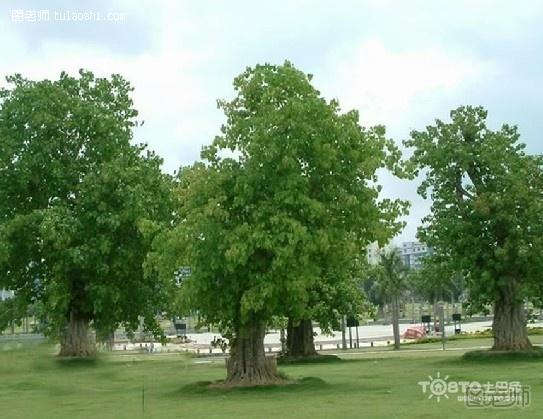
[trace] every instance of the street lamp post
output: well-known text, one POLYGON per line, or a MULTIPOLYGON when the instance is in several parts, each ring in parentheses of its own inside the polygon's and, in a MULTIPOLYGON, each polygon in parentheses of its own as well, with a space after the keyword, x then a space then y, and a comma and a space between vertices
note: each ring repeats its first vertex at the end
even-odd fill
POLYGON ((346 339, 345 330, 346 325, 345 324, 345 317, 343 314, 342 319, 342 349, 347 349, 346 339))
POLYGON ((440 301, 438 306, 439 308, 439 316, 441 328, 442 345, 443 351, 445 351, 446 337, 445 326, 445 322, 444 309, 445 303, 442 301, 440 301))

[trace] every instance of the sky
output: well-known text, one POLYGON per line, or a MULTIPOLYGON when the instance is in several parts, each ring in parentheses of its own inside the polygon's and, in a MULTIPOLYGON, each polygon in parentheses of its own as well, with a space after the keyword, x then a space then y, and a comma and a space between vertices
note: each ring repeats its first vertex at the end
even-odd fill
MULTIPOLYGON (((232 79, 249 66, 264 62, 280 64, 288 60, 305 72, 314 75, 313 83, 327 99, 338 98, 343 110, 358 109, 363 126, 386 125, 388 136, 400 144, 413 129, 423 129, 436 119, 447 120, 450 110, 462 105, 482 105, 488 110, 490 128, 498 128, 503 123, 516 124, 530 153, 543 153, 543 34, 543 1, 517 1, 463 0, 391 1, 387 0, 341 1, 278 0, 265 2, 261 1, 67 1, 61 0, 11 1, 0 2, 0 86, 5 85, 4 76, 18 72, 31 79, 57 78, 63 70, 75 75, 82 67, 102 77, 119 72, 133 84, 135 105, 145 123, 135 134, 137 142, 145 142, 164 159, 164 170, 173 173, 178 167, 198 160, 202 146, 210 143, 218 132, 224 118, 216 106, 216 99, 233 97, 232 79), (80 20, 67 20, 79 13, 80 20)), ((416 195, 416 182, 400 181, 383 175, 384 197, 408 199, 412 204, 406 227, 395 242, 414 240, 420 220, 428 212, 429 204, 416 195)))

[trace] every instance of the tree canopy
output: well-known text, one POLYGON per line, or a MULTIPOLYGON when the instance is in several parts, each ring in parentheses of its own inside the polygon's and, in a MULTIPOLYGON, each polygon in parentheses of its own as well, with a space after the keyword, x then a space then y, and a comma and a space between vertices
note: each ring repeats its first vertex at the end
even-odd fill
POLYGON ((543 249, 543 157, 526 154, 516 126, 504 125, 497 131, 490 130, 486 125, 487 112, 481 107, 460 107, 451 112, 451 123, 439 121, 422 131, 413 131, 406 145, 415 148, 410 162, 424 178, 419 190, 420 195, 432 198, 432 210, 419 231, 420 238, 433 247, 437 254, 447 259, 450 267, 464 275, 469 293, 469 305, 477 310, 491 303, 494 307, 494 348, 499 349, 521 349, 530 347, 526 333, 523 303, 527 298, 541 304, 542 288, 541 274, 543 261, 541 257, 543 249))
POLYGON ((313 292, 321 292, 332 298, 343 285, 348 288, 354 265, 368 243, 375 240, 386 241, 401 225, 397 218, 406 208, 403 202, 379 199, 376 170, 387 166, 396 170, 399 153, 380 126, 369 129, 361 128, 357 111, 342 113, 336 100, 327 102, 310 83, 312 78, 287 63, 279 66, 266 64, 249 68, 234 80, 235 98, 230 101, 218 101, 227 118, 219 136, 201 154, 206 163, 198 163, 180 172, 180 222, 172 232, 160 238, 155 265, 166 275, 170 275, 181 265, 191 265, 193 274, 182 286, 187 303, 200 314, 203 321, 220 325, 223 330, 231 333, 234 360, 237 344, 245 339, 254 325, 262 329, 274 315, 304 317, 313 292))
POLYGON ((130 97, 132 87, 120 76, 114 75, 110 78, 97 78, 89 71, 81 71, 78 78, 62 73, 59 80, 30 81, 18 75, 7 78, 11 87, 0 91, 0 229, 0 286, 15 291, 16 305, 22 309, 38 300, 45 308, 50 334, 61 335, 64 355, 83 355, 92 353, 92 347, 83 343, 90 321, 99 332, 111 332, 121 323, 133 331, 138 325, 138 315, 144 315, 148 329, 160 334, 155 318, 156 310, 163 305, 167 284, 150 277, 144 277, 142 264, 155 232, 170 219, 172 205, 171 180, 160 171, 161 160, 142 145, 132 145, 132 132, 137 114, 130 97))

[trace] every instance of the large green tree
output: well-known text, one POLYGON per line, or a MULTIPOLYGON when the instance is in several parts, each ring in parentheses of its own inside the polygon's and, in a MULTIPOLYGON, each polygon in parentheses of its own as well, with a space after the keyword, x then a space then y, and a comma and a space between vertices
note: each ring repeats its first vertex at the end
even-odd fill
POLYGON ((100 336, 106 335, 122 324, 132 331, 139 325, 138 316, 144 316, 146 327, 156 333, 160 333, 154 317, 164 300, 167 287, 155 278, 144 277, 142 263, 155 232, 171 217, 171 180, 160 172, 161 160, 142 146, 132 144, 132 132, 137 114, 130 97, 131 87, 122 77, 96 78, 91 72, 81 71, 78 78, 62 73, 59 80, 31 81, 17 75, 8 78, 9 87, 0 92, 0 286, 15 291, 12 314, 14 318, 32 303, 39 302, 47 316, 47 332, 60 338, 62 356, 90 356, 96 351, 88 329, 92 325, 100 336))
POLYGON ((274 382, 280 379, 273 360, 265 357, 263 341, 267 324, 273 316, 288 316, 303 320, 312 293, 322 279, 333 288, 335 280, 343 283, 349 279, 342 276, 369 241, 385 239, 390 229, 397 228, 396 215, 404 209, 400 203, 388 200, 378 201, 379 189, 375 184, 377 169, 398 161, 398 152, 384 136, 384 128, 362 129, 359 124, 357 111, 341 113, 337 101, 327 102, 310 83, 311 78, 287 62, 283 65, 259 65, 248 69, 234 80, 237 94, 233 100, 218 102, 226 116, 226 123, 211 145, 203 150, 202 156, 206 161, 184 170, 180 175, 181 221, 173 231, 159 240, 154 265, 166 275, 171 275, 178 266, 191 265, 192 274, 181 287, 188 304, 199 313, 203 321, 219 325, 230 337, 230 357, 227 363, 227 385, 250 385, 274 382))
POLYGON ((528 298, 540 302, 542 291, 541 273, 543 266, 543 184, 542 157, 527 154, 515 126, 504 125, 497 131, 490 130, 486 125, 487 112, 481 107, 460 107, 451 112, 451 123, 438 121, 423 131, 414 131, 406 144, 414 149, 411 162, 424 178, 419 191, 425 198, 429 193, 432 200, 432 210, 419 232, 420 238, 433 247, 439 256, 447 259, 452 271, 457 271, 465 277, 471 308, 477 310, 491 304, 494 309, 493 331, 494 335, 494 350, 523 350, 532 347, 527 336, 524 303, 528 298))

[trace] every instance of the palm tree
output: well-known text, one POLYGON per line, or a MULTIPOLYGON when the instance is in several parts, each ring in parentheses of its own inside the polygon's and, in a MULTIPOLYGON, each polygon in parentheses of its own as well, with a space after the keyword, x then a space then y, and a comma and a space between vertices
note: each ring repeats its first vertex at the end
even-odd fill
POLYGON ((400 298, 406 287, 406 275, 407 269, 403 262, 399 249, 394 248, 381 251, 379 262, 377 266, 378 274, 378 280, 383 294, 391 301, 392 309, 392 318, 394 341, 394 349, 400 349, 399 313, 400 311, 400 298))

